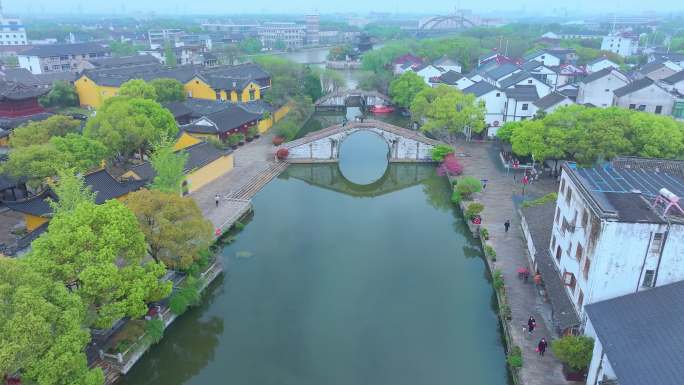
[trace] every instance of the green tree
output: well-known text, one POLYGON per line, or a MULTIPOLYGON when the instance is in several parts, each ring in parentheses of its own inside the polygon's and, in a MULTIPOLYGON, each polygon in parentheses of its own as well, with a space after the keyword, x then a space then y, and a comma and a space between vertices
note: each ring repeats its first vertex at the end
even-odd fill
POLYGON ((150 256, 157 262, 163 261, 169 268, 184 270, 188 269, 193 262, 200 258, 200 251, 206 249, 212 241, 213 227, 211 223, 204 218, 202 213, 193 199, 182 197, 178 194, 152 190, 141 190, 132 194, 127 198, 126 203, 136 216, 141 229, 145 236, 150 256))
POLYGON ((118 95, 133 98, 156 100, 157 96, 156 87, 148 83, 141 79, 131 79, 122 84, 119 89, 118 95))
POLYGON ((551 345, 553 353, 559 360, 567 365, 574 370, 578 371, 582 371, 587 369, 591 361, 594 343, 592 338, 584 336, 564 336, 563 338, 553 341, 551 345))
POLYGON ((150 187, 161 192, 180 194, 182 183, 185 179, 185 174, 184 172, 188 154, 175 152, 169 143, 157 147, 153 153, 150 160, 152 166, 156 174, 150 187))
POLYGON ((75 169, 64 169, 58 170, 58 182, 51 182, 51 188, 57 196, 58 200, 49 202, 53 210, 53 215, 59 215, 71 213, 81 204, 86 203, 95 203, 95 193, 85 183, 83 176, 75 172, 75 169))
POLYGON ((484 117, 485 111, 484 104, 476 101, 475 96, 471 94, 464 94, 455 88, 440 84, 437 88, 426 88, 416 95, 411 105, 411 112, 415 119, 423 123, 421 129, 428 132, 436 130, 444 130, 449 133, 464 133, 468 136, 470 132, 481 133, 485 127, 484 117))
POLYGON ((323 69, 320 73, 321 84, 322 86, 322 91, 325 93, 332 92, 336 92, 345 88, 346 86, 346 81, 344 77, 338 72, 333 70, 327 69, 323 69))
POLYGON ((139 50, 144 49, 144 46, 139 46, 129 43, 125 43, 114 41, 108 44, 112 52, 112 55, 119 57, 122 56, 127 56, 136 55, 139 50))
POLYGON ((7 162, 2 165, 2 171, 9 174, 14 178, 26 180, 28 185, 32 188, 37 189, 45 184, 46 178, 56 175, 58 168, 67 166, 63 161, 63 155, 51 145, 47 144, 39 144, 37 145, 31 145, 10 151, 7 162))
POLYGON ((71 295, 61 282, 54 281, 32 269, 26 260, 0 258, 0 336, 0 373, 14 373, 20 371, 25 379, 40 385, 100 385, 105 380, 100 369, 89 370, 83 350, 91 338, 87 330, 83 325, 86 315, 86 308, 78 296, 71 295))
POLYGON ((333 61, 345 61, 349 55, 353 54, 353 49, 350 45, 346 44, 346 45, 335 46, 330 49, 328 54, 327 59, 333 61))
POLYGON ((54 82, 49 93, 39 98, 39 103, 45 107, 62 107, 79 106, 79 98, 74 86, 70 82, 58 80, 54 82))
POLYGON ((10 135, 10 147, 16 148, 46 143, 54 136, 63 136, 69 133, 77 132, 81 125, 80 121, 64 115, 54 115, 44 120, 33 122, 17 127, 10 135))
POLYGON ((262 44, 260 40, 256 38, 249 38, 244 40, 239 43, 239 47, 241 51, 247 54, 255 54, 261 52, 262 44))
POLYGON ((178 101, 182 101, 185 100, 185 93, 183 85, 178 80, 170 78, 157 78, 148 83, 155 89, 157 103, 162 103, 178 101))
POLYGON ((307 66, 304 70, 303 79, 303 94, 309 96, 313 100, 317 100, 323 95, 322 91, 321 80, 319 74, 311 70, 311 68, 307 66))
POLYGON ((62 154, 64 164, 74 168, 79 172, 85 172, 95 167, 100 166, 101 162, 106 159, 108 152, 107 147, 99 141, 77 134, 70 133, 63 137, 53 137, 50 142, 58 152, 62 154))
POLYGON ((146 303, 167 297, 171 290, 171 282, 159 282, 166 270, 163 264, 144 262, 146 246, 144 236, 133 213, 118 200, 110 200, 100 205, 85 201, 64 215, 55 215, 49 223, 48 232, 33 242, 31 251, 28 258, 33 268, 71 288, 88 306, 94 317, 93 326, 100 328, 109 328, 117 320, 126 316, 137 318, 147 313, 146 303))
POLYGON ((172 114, 156 102, 152 100, 132 98, 118 96, 106 100, 102 107, 98 111, 96 116, 88 120, 84 130, 85 136, 107 144, 110 156, 117 156, 130 157, 136 150, 143 153, 149 150, 151 146, 174 137, 178 131, 178 128, 172 114))
POLYGON ((459 194, 461 198, 467 199, 471 198, 472 195, 481 191, 482 189, 482 182, 478 179, 474 177, 469 176, 465 176, 458 179, 456 186, 455 192, 459 194))
POLYGON ((412 71, 407 71, 397 78, 396 78, 390 83, 389 90, 389 95, 395 104, 405 108, 409 108, 414 99, 417 94, 427 88, 428 86, 421 77, 412 71))
POLYGON ((176 55, 174 46, 170 43, 167 43, 164 48, 164 60, 166 65, 170 67, 174 67, 175 68, 177 66, 178 62, 176 55))

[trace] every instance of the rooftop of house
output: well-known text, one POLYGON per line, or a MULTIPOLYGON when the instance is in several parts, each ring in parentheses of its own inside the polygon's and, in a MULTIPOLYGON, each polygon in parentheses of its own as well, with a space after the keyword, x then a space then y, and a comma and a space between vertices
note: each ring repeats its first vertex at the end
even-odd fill
POLYGON ((452 70, 451 70, 442 74, 437 78, 438 82, 446 84, 453 85, 457 83, 460 79, 464 78, 464 75, 452 70))
MULTIPOLYGON (((143 183, 136 181, 131 181, 121 182, 115 179, 110 173, 103 169, 91 173, 84 176, 84 182, 95 194, 95 203, 101 204, 108 200, 123 196, 142 187, 143 183)), ((48 217, 52 215, 52 208, 49 204, 48 198, 52 200, 59 200, 55 194, 51 189, 47 189, 40 194, 24 200, 7 202, 4 202, 10 209, 35 216, 48 217)))
POLYGON ((20 100, 36 98, 49 92, 49 88, 37 87, 18 82, 10 81, 0 81, 0 101, 9 100, 20 100))
POLYGON ((484 81, 480 81, 464 89, 463 88, 463 93, 468 94, 468 93, 473 94, 477 97, 484 95, 492 91, 497 90, 497 88, 489 83, 484 81))
POLYGON ((450 58, 446 56, 443 56, 433 62, 433 65, 438 66, 460 66, 459 62, 450 58))
POLYGON ((587 305, 586 311, 608 359, 621 385, 679 385, 684 375, 684 335, 681 331, 684 311, 684 282, 678 282, 587 305))
POLYGON ((243 125, 254 122, 261 118, 261 114, 251 112, 246 109, 234 104, 228 103, 224 103, 227 107, 203 116, 191 123, 180 127, 189 133, 204 134, 211 134, 226 133, 243 125))
POLYGON ((393 61, 394 64, 401 64, 410 63, 414 64, 418 63, 422 63, 423 61, 421 58, 416 56, 409 53, 408 53, 401 56, 400 56, 393 61))
POLYGON ((592 73, 585 77, 581 80, 581 83, 588 84, 609 75, 614 72, 619 73, 623 75, 626 80, 627 76, 623 74, 619 71, 617 69, 610 67, 608 67, 592 73))
POLYGON ((518 101, 526 101, 533 102, 539 99, 536 87, 533 85, 517 85, 510 88, 505 89, 506 95, 508 99, 514 99, 518 101))
POLYGON ((94 43, 78 43, 74 44, 55 44, 37 45, 20 53, 23 56, 30 56, 47 57, 54 56, 75 55, 92 54, 109 53, 110 49, 100 44, 94 43))
POLYGON ((672 85, 684 81, 684 70, 683 70, 660 80, 664 83, 672 85))
POLYGON ((563 169, 576 184, 587 201, 601 218, 623 222, 665 223, 665 218, 651 205, 663 187, 678 196, 684 196, 684 161, 672 161, 666 160, 619 157, 601 166, 586 168, 581 168, 571 163, 564 164, 563 169))
POLYGON ((175 68, 167 67, 157 63, 88 70, 82 74, 99 85, 117 87, 131 79, 142 79, 148 81, 159 78, 170 78, 175 79, 182 83, 186 83, 196 76, 209 84, 212 88, 228 90, 236 89, 241 90, 251 82, 259 82, 271 77, 256 64, 249 63, 233 66, 220 66, 209 68, 198 66, 180 66, 175 68))
POLYGON ((527 71, 520 71, 500 81, 501 88, 505 89, 510 87, 520 82, 530 78, 535 77, 527 71))
POLYGON ((94 67, 99 69, 112 68, 123 67, 135 65, 146 64, 159 64, 159 60, 152 56, 153 55, 144 54, 142 55, 135 55, 116 57, 103 58, 91 59, 88 60, 94 67))
MULTIPOLYGON (((184 172, 188 173, 194 170, 202 167, 226 155, 230 154, 233 150, 227 149, 228 150, 220 149, 208 142, 201 142, 181 150, 179 150, 179 153, 187 154, 187 159, 184 168, 184 172)), ((130 168, 130 171, 132 171, 141 178, 141 182, 150 183, 156 174, 155 170, 148 161, 130 168)))
POLYGON ((604 56, 605 57, 600 57, 595 59, 588 62, 587 65, 592 65, 597 64, 603 61, 607 61, 614 65, 616 68, 617 66, 617 64, 615 62, 604 56))
POLYGON ((535 261, 544 281, 544 285, 549 299, 553 307, 552 317, 555 327, 562 330, 578 325, 580 322, 578 315, 572 302, 569 298, 548 249, 551 239, 551 233, 550 229, 553 227, 554 215, 556 206, 555 202, 548 202, 543 204, 522 208, 521 211, 523 215, 535 248, 535 261))
POLYGON ((621 97, 643 89, 655 84, 655 82, 649 78, 645 77, 634 81, 618 89, 614 90, 614 96, 621 97))
POLYGON ((567 96, 559 92, 554 91, 534 102, 534 105, 538 107, 541 110, 545 110, 558 104, 569 98, 567 96))
POLYGON ((664 63, 668 60, 662 61, 664 60, 657 60, 645 64, 638 69, 638 72, 643 75, 647 75, 653 72, 661 69, 669 66, 664 63))
POLYGON ((556 53, 552 53, 551 50, 547 50, 547 49, 542 50, 540 49, 523 56, 523 59, 527 61, 533 60, 541 55, 549 55, 557 57, 558 59, 562 59, 556 53))
POLYGON ((506 76, 511 74, 516 71, 520 70, 520 68, 514 64, 510 63, 505 63, 495 67, 491 69, 486 73, 488 77, 492 78, 494 80, 498 80, 506 76))

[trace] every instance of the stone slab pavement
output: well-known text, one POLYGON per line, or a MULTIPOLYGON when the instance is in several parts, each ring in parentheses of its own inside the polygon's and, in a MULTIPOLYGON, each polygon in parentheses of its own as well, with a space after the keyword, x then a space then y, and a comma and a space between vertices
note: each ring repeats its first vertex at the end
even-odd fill
MULTIPOLYGON (((544 315, 546 305, 538 294, 531 279, 526 283, 519 279, 516 268, 529 266, 528 253, 520 225, 520 218, 517 211, 516 202, 522 201, 522 186, 519 182, 521 173, 517 174, 515 180, 513 169, 508 175, 498 157, 497 145, 491 142, 483 143, 457 141, 453 144, 456 148, 456 153, 465 155, 459 158, 464 166, 464 174, 488 180, 486 188, 476 199, 483 203, 485 208, 482 214, 483 226, 487 228, 490 236, 490 241, 497 253, 497 260, 492 266, 502 271, 506 287, 507 300, 511 308, 512 318, 509 322, 511 337, 514 344, 520 346, 523 354, 523 366, 519 376, 523 385, 566 385, 579 383, 565 381, 562 372, 562 365, 553 355, 549 348, 543 358, 538 355, 535 350, 539 340, 543 337, 550 343, 555 334, 551 332, 544 315), (535 316, 537 327, 531 336, 525 330, 529 315, 535 316), (504 225, 505 220, 511 220, 511 228, 507 234, 504 225)), ((525 187, 525 198, 537 197, 555 190, 555 181, 548 179, 525 187)))
POLYGON ((229 218, 233 217, 236 212, 244 209, 244 204, 230 200, 229 196, 250 182, 268 169, 274 162, 274 154, 275 148, 271 142, 273 134, 264 135, 250 143, 245 144, 234 151, 234 169, 194 192, 190 195, 197 203, 206 218, 212 222, 215 227, 219 227, 229 218), (218 207, 214 204, 217 193, 221 198, 218 207))

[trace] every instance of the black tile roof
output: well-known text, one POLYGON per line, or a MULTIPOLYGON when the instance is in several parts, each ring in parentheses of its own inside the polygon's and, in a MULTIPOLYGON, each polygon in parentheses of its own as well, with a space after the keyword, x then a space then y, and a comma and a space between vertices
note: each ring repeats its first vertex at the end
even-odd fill
POLYGON ((238 128, 242 125, 254 122, 261 118, 261 114, 253 113, 237 105, 225 102, 226 108, 220 110, 206 115, 194 122, 180 128, 191 133, 211 134, 228 132, 233 129, 238 128), (214 124, 212 125, 201 125, 196 123, 205 118, 214 124))
POLYGON ((684 324, 684 282, 678 282, 608 300, 586 305, 586 311, 608 359, 621 385, 680 385, 684 376, 684 334, 681 329, 684 324))
MULTIPOLYGON (((230 154, 233 151, 229 149, 226 150, 220 149, 208 142, 201 142, 181 150, 178 152, 188 154, 188 156, 184 169, 185 174, 210 163, 223 156, 230 154)), ((130 170, 140 177, 142 182, 147 183, 151 182, 157 173, 149 162, 146 162, 133 167, 130 170)))
POLYGON ((661 61, 652 61, 654 62, 647 63, 640 67, 638 71, 640 73, 646 75, 652 72, 660 69, 666 65, 661 61))
POLYGON ((110 49, 103 46, 103 45, 95 43, 77 43, 75 44, 58 44, 38 45, 20 53, 21 56, 32 56, 45 57, 67 55, 77 55, 95 53, 95 54, 102 53, 109 53, 110 49))
MULTIPOLYGON (((592 73, 585 77, 581 80, 582 83, 587 84, 604 77, 615 71, 620 72, 615 69, 611 67, 608 67, 592 73)), ((625 77, 627 77, 626 74, 625 77)))
POLYGON ((545 110, 569 98, 567 96, 561 93, 554 91, 534 102, 534 105, 538 107, 541 110, 545 110))
POLYGON ((535 60, 529 60, 521 65, 521 68, 526 71, 529 71, 540 67, 544 65, 540 64, 542 63, 535 60))
POLYGON ((0 81, 0 100, 19 100, 36 98, 49 92, 49 88, 40 87, 12 81, 0 81))
POLYGON ((480 81, 464 89, 463 93, 467 94, 469 93, 473 94, 477 97, 481 96, 487 93, 497 89, 497 88, 489 83, 484 81, 480 81))
POLYGON ((539 98, 535 85, 517 85, 510 88, 505 89, 506 96, 511 99, 515 99, 519 101, 535 101, 539 99, 539 98))
POLYGON ((523 71, 516 73, 502 80, 501 80, 500 84, 501 88, 505 89, 515 85, 516 83, 520 82, 529 78, 533 78, 532 74, 526 71, 523 71))
POLYGON ((556 334, 580 324, 580 320, 575 308, 564 286, 559 272, 548 250, 550 245, 555 209, 555 202, 548 202, 541 205, 537 205, 521 209, 522 213, 527 224, 536 251, 535 260, 539 271, 542 277, 547 296, 552 306, 552 318, 556 334))
POLYGON ((511 63, 505 63, 498 66, 488 71, 487 71, 486 75, 494 80, 497 80, 514 72, 520 69, 519 67, 511 63))
POLYGON ((618 89, 614 90, 614 96, 621 97, 626 95, 640 90, 650 86, 655 83, 652 79, 645 77, 634 81, 618 89))
POLYGON ((116 57, 103 58, 91 59, 88 60, 93 66, 100 69, 109 68, 123 67, 128 66, 146 64, 158 64, 161 62, 151 55, 144 54, 142 55, 136 55, 116 57))
POLYGON ((574 88, 568 88, 558 91, 562 94, 572 99, 577 97, 578 93, 578 89, 574 88))
POLYGON ((48 203, 48 199, 57 200, 57 195, 49 189, 39 194, 23 200, 13 201, 8 201, 4 202, 6 206, 12 210, 27 214, 41 217, 50 216, 52 213, 52 209, 48 203))
POLYGON ((441 83, 452 85, 456 84, 458 80, 462 79, 464 76, 456 71, 450 70, 444 73, 438 78, 441 83))
POLYGON ((684 81, 684 70, 678 72, 663 79, 662 78, 662 82, 672 85, 673 85, 679 82, 684 81))

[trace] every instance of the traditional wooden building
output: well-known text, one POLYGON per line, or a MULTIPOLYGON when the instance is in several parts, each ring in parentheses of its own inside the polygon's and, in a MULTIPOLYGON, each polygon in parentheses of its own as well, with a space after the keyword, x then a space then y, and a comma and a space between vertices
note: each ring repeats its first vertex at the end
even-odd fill
POLYGON ((0 133, 0 146, 7 145, 9 131, 20 125, 33 120, 42 120, 52 115, 42 107, 38 101, 39 97, 49 92, 48 88, 36 87, 17 82, 5 81, 0 81, 0 133))

